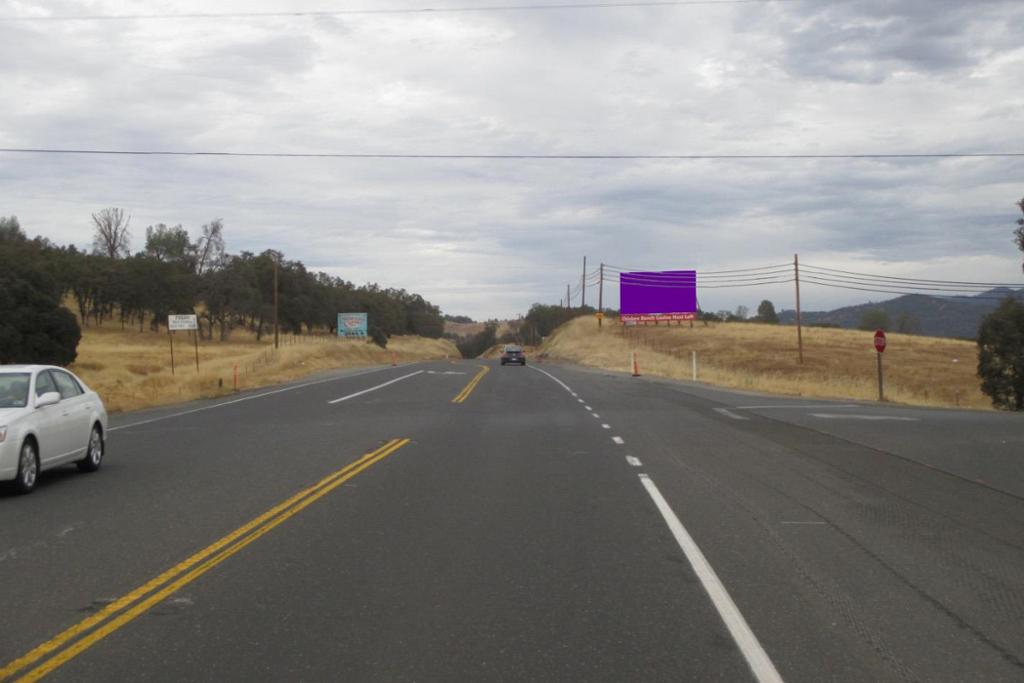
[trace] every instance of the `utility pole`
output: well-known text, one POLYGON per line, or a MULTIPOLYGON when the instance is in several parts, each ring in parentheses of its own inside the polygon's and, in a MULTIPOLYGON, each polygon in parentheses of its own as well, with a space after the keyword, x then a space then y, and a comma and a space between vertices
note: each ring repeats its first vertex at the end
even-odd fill
POLYGON ((803 364, 802 326, 801 319, 800 289, 799 276, 799 271, 798 254, 794 254, 794 269, 795 281, 796 303, 796 318, 798 337, 798 346, 799 364, 803 364))
POLYGON ((599 291, 598 314, 599 329, 603 326, 603 275, 604 265, 602 262, 600 265, 599 291))
POLYGON ((273 319, 274 329, 274 347, 276 350, 279 346, 279 335, 278 312, 279 305, 278 298, 278 267, 279 255, 275 251, 273 259, 273 283, 274 289, 273 293, 274 313, 273 319))
POLYGON ((581 296, 581 308, 585 308, 586 282, 586 266, 587 258, 585 255, 583 258, 583 268, 581 280, 582 293, 581 296))
POLYGON ((571 310, 570 283, 569 285, 567 282, 566 295, 566 308, 571 310))

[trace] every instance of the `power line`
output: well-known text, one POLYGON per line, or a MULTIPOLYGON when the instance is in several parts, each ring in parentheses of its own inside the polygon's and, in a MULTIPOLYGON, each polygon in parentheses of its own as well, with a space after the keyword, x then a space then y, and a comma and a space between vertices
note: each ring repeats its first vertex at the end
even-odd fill
POLYGON ((1001 301, 1007 297, 999 296, 984 296, 965 294, 953 295, 931 294, 922 294, 919 292, 911 292, 892 289, 883 289, 863 287, 849 285, 833 284, 817 280, 811 276, 806 277, 802 277, 800 282, 807 282, 821 286, 844 289, 890 294, 927 296, 939 299, 951 299, 980 300, 1001 301))
POLYGON ((976 286, 968 287, 957 285, 946 286, 940 285, 922 285, 918 283, 888 283, 855 278, 838 278, 808 271, 806 275, 815 277, 827 282, 882 287, 896 288, 909 290, 922 291, 956 292, 961 293, 975 293, 987 291, 994 288, 976 286))
POLYGON ((855 279, 904 282, 911 284, 949 284, 973 287, 985 287, 989 288, 1004 287, 1023 287, 1024 283, 998 283, 944 280, 917 278, 912 278, 856 272, 802 264, 802 268, 806 269, 810 272, 815 271, 824 271, 821 275, 838 274, 842 276, 853 276, 845 279, 857 280, 855 279))
POLYGON ((1001 158, 1024 158, 1024 152, 962 152, 819 154, 575 154, 524 154, 392 153, 343 153, 268 152, 190 151, 158 150, 128 150, 65 148, 0 148, 0 153, 26 154, 136 156, 276 158, 369 159, 473 160, 652 160, 680 161, 703 160, 824 160, 923 159, 1001 158))
POLYGON ((478 7, 363 9, 308 11, 232 12, 214 13, 184 13, 178 14, 164 13, 104 15, 65 15, 0 17, 0 22, 110 21, 139 20, 176 20, 258 18, 311 18, 368 15, 431 14, 502 12, 628 8, 646 8, 725 5, 763 5, 785 2, 796 2, 801 0, 667 0, 663 1, 569 3, 482 6, 478 7))

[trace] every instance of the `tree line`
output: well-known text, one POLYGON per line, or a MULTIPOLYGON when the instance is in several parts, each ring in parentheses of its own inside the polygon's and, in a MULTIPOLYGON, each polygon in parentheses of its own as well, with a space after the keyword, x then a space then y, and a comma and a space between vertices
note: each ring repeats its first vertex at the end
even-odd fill
POLYGON ((121 209, 106 209, 93 215, 94 232, 92 252, 55 244, 44 238, 29 239, 15 217, 0 218, 0 301, 0 362, 49 361, 64 365, 73 361, 80 326, 98 326, 108 322, 158 333, 166 324, 168 314, 195 313, 200 319, 200 334, 205 338, 227 340, 235 328, 251 330, 259 339, 273 331, 275 265, 277 270, 278 320, 282 332, 296 334, 335 331, 338 312, 368 312, 371 337, 383 346, 390 335, 413 334, 438 339, 444 332, 444 320, 438 307, 414 293, 375 284, 357 285, 326 273, 309 271, 301 261, 288 259, 279 251, 227 253, 223 224, 219 219, 202 226, 195 241, 183 226, 159 224, 146 227, 144 249, 130 253, 130 220, 121 209), (23 314, 26 308, 45 312, 46 323, 67 329, 61 344, 71 350, 56 355, 32 340, 44 334, 41 320, 19 321, 11 317, 16 309, 23 314), (78 315, 64 315, 57 311, 66 302, 78 315))

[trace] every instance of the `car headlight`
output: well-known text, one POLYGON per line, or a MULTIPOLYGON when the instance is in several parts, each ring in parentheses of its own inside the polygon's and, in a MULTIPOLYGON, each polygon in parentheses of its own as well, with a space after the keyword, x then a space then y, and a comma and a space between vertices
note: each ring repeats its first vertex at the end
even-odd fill
POLYGON ((3 443, 5 441, 7 434, 7 426, 0 426, 0 443, 3 443))

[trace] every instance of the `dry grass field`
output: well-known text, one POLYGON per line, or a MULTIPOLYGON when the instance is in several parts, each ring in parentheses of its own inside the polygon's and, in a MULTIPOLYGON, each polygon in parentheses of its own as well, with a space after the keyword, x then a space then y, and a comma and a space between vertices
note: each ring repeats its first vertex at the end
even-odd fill
POLYGON ((274 384, 299 378, 321 370, 373 365, 392 362, 392 352, 397 362, 461 356, 453 343, 446 340, 415 337, 391 337, 386 350, 362 340, 340 340, 334 337, 303 337, 281 336, 281 347, 274 353, 272 335, 257 343, 254 335, 236 329, 229 342, 199 341, 199 372, 196 371, 193 341, 187 332, 175 332, 175 375, 171 373, 168 333, 123 331, 112 323, 102 327, 84 327, 76 362, 70 367, 92 388, 98 392, 111 412, 142 408, 200 398, 214 397, 233 393, 235 366, 238 372, 238 389, 246 389, 274 384))
MULTIPOLYGON (((540 349, 551 357, 608 369, 628 371, 630 352, 636 349, 641 374, 681 379, 692 379, 691 352, 698 353, 698 380, 719 386, 790 395, 869 400, 877 400, 877 370, 871 332, 804 327, 804 365, 798 363, 795 327, 737 323, 695 323, 692 329, 687 325, 625 328, 613 321, 600 331, 594 318, 577 318, 558 329, 540 349)), ((930 406, 956 406, 991 410, 990 400, 980 391, 976 371, 977 347, 973 342, 890 333, 884 357, 886 399, 893 402, 930 406)))

